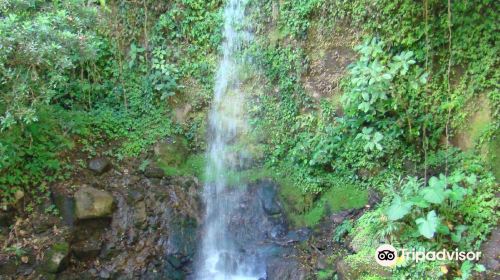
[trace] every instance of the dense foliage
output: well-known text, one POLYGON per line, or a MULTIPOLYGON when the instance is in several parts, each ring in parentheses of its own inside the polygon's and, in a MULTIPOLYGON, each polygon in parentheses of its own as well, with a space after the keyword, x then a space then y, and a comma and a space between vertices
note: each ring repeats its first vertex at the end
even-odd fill
MULTIPOLYGON (((497 3, 493 1, 389 0, 315 0, 293 1, 249 1, 249 13, 254 21, 255 42, 247 49, 255 64, 250 66, 243 85, 251 95, 248 109, 252 126, 266 172, 251 170, 246 177, 275 176, 282 185, 280 192, 291 220, 298 225, 315 226, 329 210, 363 206, 367 201, 368 191, 380 193, 384 198, 377 208, 369 210, 357 221, 345 221, 332 238, 338 242, 348 233, 360 249, 352 261, 372 252, 375 245, 383 242, 420 248, 477 250, 497 222, 495 190, 498 185, 491 171, 497 161, 499 129, 498 54, 497 3), (350 62, 336 90, 318 98, 303 86, 311 73, 315 52, 330 52, 329 43, 343 39, 354 50, 349 56, 350 62), (488 105, 490 120, 476 132, 472 149, 467 152, 454 148, 454 137, 466 129, 479 101, 488 105)), ((0 0, 0 189, 1 202, 9 202, 21 189, 35 197, 46 195, 51 182, 68 178, 75 167, 73 156, 108 155, 118 160, 144 155, 159 139, 175 135, 186 139, 193 154, 205 149, 206 110, 210 102, 219 46, 221 42, 222 0, 127 1, 39 0, 0 0), (178 116, 178 111, 190 112, 185 116, 178 116)), ((392 272, 396 279, 428 275, 468 278, 472 270, 482 270, 480 265, 465 263, 416 264, 400 263, 392 272), (440 265, 450 268, 444 273, 440 265)), ((203 158, 197 154, 189 160, 195 163, 198 174, 203 165, 203 158)), ((182 168, 165 167, 173 174, 190 173, 182 168)))
POLYGON ((69 176, 74 167, 68 164, 70 160, 66 153, 71 149, 79 149, 91 156, 98 154, 108 154, 120 159, 141 154, 159 139, 184 129, 172 124, 171 112, 176 103, 186 97, 180 94, 186 87, 197 83, 205 86, 195 92, 198 96, 192 106, 199 110, 208 101, 214 69, 216 48, 220 41, 220 1, 178 1, 168 4, 146 1, 140 2, 118 1, 109 3, 88 1, 3 1, 1 5, 0 40, 0 68, 1 74, 0 117, 1 134, 0 143, 0 187, 2 200, 9 200, 17 190, 46 190, 49 182, 69 176))
MULTIPOLYGON (((304 224, 313 224, 319 221, 317 208, 322 206, 331 189, 342 185, 347 193, 351 187, 376 189, 385 196, 380 206, 353 225, 346 224, 334 238, 339 239, 343 232, 350 231, 355 240, 360 240, 361 256, 374 248, 380 242, 426 249, 453 249, 476 250, 496 224, 495 208, 498 202, 494 195, 497 184, 488 168, 496 168, 490 157, 496 157, 495 139, 498 135, 498 63, 495 28, 495 5, 492 1, 454 2, 450 4, 444 1, 331 1, 312 0, 299 2, 289 1, 259 3, 255 17, 266 26, 274 26, 274 30, 262 29, 262 39, 256 43, 254 53, 267 80, 267 90, 254 95, 252 112, 258 131, 268 131, 266 142, 268 149, 267 165, 279 174, 286 174, 301 196, 289 191, 288 186, 282 194, 291 206, 291 215, 302 216, 304 224), (315 53, 310 53, 311 45, 328 45, 328 42, 311 41, 311 37, 327 40, 350 40, 333 35, 357 30, 362 30, 359 35, 367 39, 354 40, 356 55, 341 84, 341 98, 334 96, 313 97, 303 85, 310 72, 315 53), (467 124, 477 100, 488 99, 492 121, 475 134, 475 156, 459 151, 450 144, 467 124), (272 13, 279 15, 269 19, 261 16, 272 13), (345 25, 354 25, 352 30, 345 25)), ((467 262, 461 264, 452 263, 430 264, 401 264, 393 272, 394 277, 404 279, 418 275, 451 276, 469 277, 472 270, 483 268, 467 262)), ((316 51, 329 51, 325 49, 312 48, 316 51)))

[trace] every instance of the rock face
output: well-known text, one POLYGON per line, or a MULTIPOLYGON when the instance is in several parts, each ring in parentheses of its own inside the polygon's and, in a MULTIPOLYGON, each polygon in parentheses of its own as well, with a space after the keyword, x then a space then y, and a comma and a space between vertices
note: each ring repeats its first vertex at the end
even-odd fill
POLYGON ((282 259, 277 259, 270 261, 267 265, 266 273, 267 275, 267 280, 280 280, 284 279, 293 280, 303 280, 307 279, 308 273, 307 269, 306 269, 297 261, 293 259, 289 259, 281 258, 282 259))
MULTIPOLYGON (((59 219, 44 222, 38 226, 33 222, 28 223, 38 228, 32 230, 36 236, 33 240, 45 239, 41 250, 46 253, 42 261, 37 263, 35 255, 29 257, 32 263, 19 265, 12 261, 12 267, 0 266, 0 272, 8 275, 5 279, 17 279, 28 276, 32 279, 137 279, 192 279, 197 247, 199 243, 202 205, 200 195, 202 189, 196 178, 190 177, 148 178, 139 172, 130 174, 120 174, 116 172, 109 172, 96 177, 84 177, 74 194, 63 184, 53 192, 52 202, 69 213, 71 224, 59 219), (105 191, 89 184, 107 186, 105 191)), ((306 279, 310 274, 297 260, 288 256, 297 254, 294 245, 307 239, 311 232, 306 229, 290 231, 276 193, 277 186, 271 181, 263 180, 249 186, 234 205, 235 209, 230 218, 230 230, 240 249, 237 254, 249 254, 262 264, 260 273, 269 273, 269 279, 306 279)), ((234 257, 227 255, 227 261, 235 261, 234 257)))
POLYGON ((269 215, 274 215, 278 214, 282 211, 281 207, 278 202, 276 194, 276 189, 272 183, 273 182, 266 181, 262 181, 258 189, 258 195, 262 203, 262 206, 265 212, 269 215))
POLYGON ((107 217, 111 215, 113 211, 113 196, 109 193, 105 191, 97 189, 91 187, 83 186, 76 192, 74 197, 75 201, 75 213, 77 219, 83 219, 98 218, 107 217))
MULTIPOLYGON (((72 265, 58 275, 59 279, 74 279, 74 275, 87 275, 88 279, 185 279, 193 270, 192 266, 198 239, 198 227, 201 217, 199 194, 201 188, 196 179, 190 178, 171 178, 167 180, 152 179, 130 175, 124 176, 111 176, 105 182, 113 192, 115 208, 111 216, 96 218, 79 219, 75 224, 71 240, 72 265)), ((75 205, 79 202, 75 193, 75 205)), ((88 189, 82 188, 86 194, 88 189)))
POLYGON ((110 170, 112 166, 110 161, 108 159, 99 157, 97 158, 93 158, 93 159, 89 161, 88 166, 89 169, 95 173, 95 174, 100 175, 110 170))

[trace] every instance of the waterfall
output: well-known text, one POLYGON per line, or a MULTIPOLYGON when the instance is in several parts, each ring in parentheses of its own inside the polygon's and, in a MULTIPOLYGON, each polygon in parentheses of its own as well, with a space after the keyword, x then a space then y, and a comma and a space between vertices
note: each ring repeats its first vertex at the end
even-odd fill
POLYGON ((204 199, 206 206, 206 212, 200 250, 196 267, 195 279, 220 280, 258 279, 265 276, 265 270, 257 254, 243 250, 237 243, 229 230, 231 214, 238 205, 240 197, 247 187, 243 185, 229 186, 228 173, 236 170, 247 157, 245 152, 238 143, 245 135, 247 131, 244 109, 244 93, 241 87, 241 70, 246 62, 242 51, 244 47, 252 38, 251 33, 246 30, 247 20, 245 16, 245 0, 228 0, 224 9, 224 25, 223 34, 225 38, 222 47, 222 57, 217 72, 214 93, 214 98, 209 116, 208 144, 206 174, 207 182, 204 186, 204 199))

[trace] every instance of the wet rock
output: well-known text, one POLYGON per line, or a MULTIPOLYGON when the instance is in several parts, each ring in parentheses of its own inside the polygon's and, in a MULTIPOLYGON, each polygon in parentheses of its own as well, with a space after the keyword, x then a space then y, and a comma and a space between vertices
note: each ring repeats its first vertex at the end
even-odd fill
POLYGON ((155 178, 160 179, 164 177, 165 175, 165 174, 164 170, 159 167, 152 165, 145 168, 144 175, 149 178, 155 178))
POLYGON ((293 231, 291 231, 283 238, 285 239, 287 243, 300 242, 302 242, 308 240, 312 233, 312 231, 308 228, 301 228, 293 231))
POLYGON ((277 201, 276 194, 276 190, 272 184, 271 182, 264 181, 260 184, 262 185, 258 190, 258 194, 261 201, 262 202, 262 206, 267 215, 275 215, 281 213, 281 208, 277 201))
POLYGON ((273 227, 270 232, 270 237, 276 239, 276 238, 280 238, 286 235, 287 231, 286 226, 283 224, 278 224, 273 227))
POLYGON ((172 220, 169 223, 169 231, 170 235, 167 242, 167 252, 169 256, 173 256, 187 258, 192 258, 194 255, 196 243, 196 236, 197 224, 196 220, 187 216, 174 216, 172 220))
POLYGON ((267 280, 280 280, 284 279, 293 280, 303 280, 307 279, 308 274, 307 269, 302 266, 299 262, 293 259, 279 258, 272 260, 268 263, 266 268, 267 280))
POLYGON ((111 215, 113 211, 113 196, 109 193, 105 191, 96 189, 91 187, 84 186, 79 189, 75 194, 75 213, 77 219, 87 219, 94 218, 107 217, 111 215))
POLYGON ((44 270, 49 273, 57 273, 65 269, 68 263, 69 257, 69 244, 65 242, 60 242, 62 243, 57 243, 52 246, 45 256, 44 261, 44 270))
POLYGON ((51 192, 52 200, 58 209, 60 214, 63 219, 64 223, 67 225, 73 225, 74 222, 76 217, 75 210, 75 203, 74 198, 70 195, 59 191, 55 189, 52 189, 51 192))
POLYGON ((89 169, 98 175, 100 175, 110 170, 112 166, 110 161, 109 160, 105 158, 97 157, 98 158, 93 158, 93 159, 89 161, 88 166, 89 169))

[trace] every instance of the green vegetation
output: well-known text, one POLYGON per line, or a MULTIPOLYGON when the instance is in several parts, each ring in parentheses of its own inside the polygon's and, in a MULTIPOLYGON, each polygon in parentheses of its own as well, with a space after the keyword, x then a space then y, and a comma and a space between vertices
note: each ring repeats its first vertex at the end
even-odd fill
MULTIPOLYGON (((333 1, 309 0, 298 3, 294 1, 256 3, 255 21, 272 29, 256 28, 262 31, 252 51, 265 77, 262 90, 253 95, 251 114, 258 131, 266 131, 266 164, 289 180, 280 190, 291 220, 300 225, 315 225, 324 216, 323 205, 331 203, 341 209, 339 201, 330 200, 335 192, 355 195, 358 199, 347 204, 350 209, 363 204, 363 196, 355 192, 371 188, 381 193, 385 199, 375 210, 366 212, 353 226, 343 225, 334 237, 339 241, 347 231, 352 236, 359 252, 365 252, 383 242, 429 249, 456 248, 477 249, 495 225, 498 217, 494 209, 498 202, 494 195, 497 183, 489 168, 495 169, 495 153, 499 124, 498 110, 499 94, 496 86, 499 77, 495 25, 494 5, 491 1, 453 2, 449 4, 444 1, 333 1), (317 57, 327 60, 329 40, 349 40, 357 53, 347 58, 353 61, 345 72, 338 90, 329 92, 334 96, 316 96, 305 85, 311 78, 318 65, 313 63, 317 57), (458 151, 451 145, 460 141, 458 136, 463 129, 473 142, 468 151, 458 151), (334 37, 330 34, 345 34, 360 30, 356 37, 334 37), (489 106, 476 116, 477 103, 489 106), (314 41, 308 37, 313 35, 323 41, 314 41), (309 53, 311 43, 315 46, 314 53, 309 53), (265 17, 272 12, 273 18, 265 17)), ((409 265, 393 270, 393 277, 402 279, 415 275, 443 276, 439 266, 420 264, 416 267, 409 265)), ((449 269, 448 276, 469 275, 474 264, 444 263, 449 269)))
MULTIPOLYGON (((340 225, 332 238, 339 243, 348 235, 357 253, 347 258, 359 266, 362 279, 379 279, 381 275, 371 275, 362 268, 370 265, 362 261, 382 242, 424 249, 448 249, 477 250, 497 223, 495 191, 498 187, 500 107, 498 54, 497 5, 494 1, 330 0, 279 1, 251 0, 247 9, 254 22, 255 40, 247 49, 254 62, 242 79, 249 95, 248 110, 252 134, 246 145, 261 165, 228 173, 229 185, 270 177, 280 184, 279 194, 291 222, 296 226, 317 226, 327 214, 341 210, 366 207, 369 192, 378 192, 383 198, 379 205, 367 209, 360 218, 340 225), (321 94, 315 94, 309 85, 317 73, 333 70, 341 82, 334 85, 320 77, 321 94), (347 51, 334 44, 340 41, 347 51)), ((207 111, 211 98, 219 46, 222 41, 222 0, 125 1, 41 0, 0 1, 0 195, 3 203, 12 202, 22 189, 35 203, 48 196, 49 186, 56 181, 67 180, 84 159, 75 157, 109 156, 119 161, 134 157, 144 160, 140 167, 143 171, 149 164, 156 163, 170 176, 194 175, 206 182, 204 155, 207 111), (155 147, 167 139, 175 139, 173 143, 155 147)), ((394 279, 429 276, 467 279, 471 272, 483 269, 475 263, 401 263, 390 271, 394 279)), ((332 278, 332 270, 318 272, 319 279, 332 278)))
MULTIPOLYGON (((133 2, 125 1, 105 2, 72 0, 52 2, 51 1, 3 1, 0 7, 3 20, 0 24, 0 67, 1 74, 0 117, 0 192, 2 201, 10 201, 18 189, 30 192, 57 180, 68 178, 74 168, 68 155, 72 149, 82 150, 90 157, 98 154, 113 156, 118 160, 143 154, 157 141, 167 136, 196 130, 189 126, 174 124, 172 114, 174 107, 185 98, 182 93, 189 86, 206 85, 190 95, 198 96, 191 105, 195 110, 202 110, 210 95, 217 47, 222 39, 219 30, 221 1, 178 0, 168 5, 154 1, 133 2)), ((193 148, 200 145, 193 141, 193 148)))

